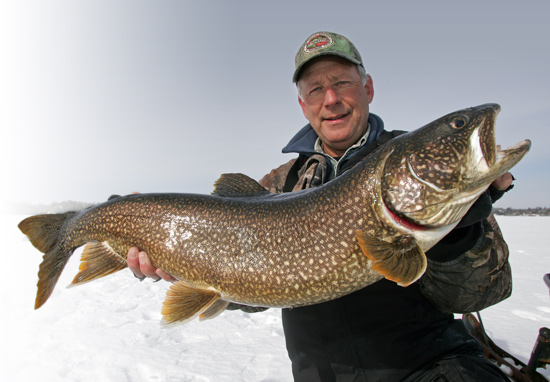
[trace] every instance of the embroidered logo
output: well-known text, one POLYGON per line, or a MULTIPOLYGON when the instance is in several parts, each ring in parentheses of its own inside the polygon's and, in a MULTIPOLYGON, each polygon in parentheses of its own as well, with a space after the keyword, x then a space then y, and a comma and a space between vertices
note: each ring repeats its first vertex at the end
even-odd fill
POLYGON ((335 41, 331 37, 327 35, 322 33, 320 33, 313 35, 306 43, 303 50, 307 53, 320 49, 325 48, 333 44, 334 42, 335 41))

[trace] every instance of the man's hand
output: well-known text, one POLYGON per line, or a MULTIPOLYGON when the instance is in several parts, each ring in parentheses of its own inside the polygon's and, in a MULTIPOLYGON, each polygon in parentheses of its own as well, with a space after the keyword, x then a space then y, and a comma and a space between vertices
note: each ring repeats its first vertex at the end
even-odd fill
POLYGON ((514 178, 510 172, 507 172, 500 177, 495 180, 491 185, 500 191, 506 191, 511 185, 514 179, 514 178))
POLYGON ((129 249, 127 257, 127 263, 129 268, 134 274, 138 278, 142 280, 147 277, 153 278, 156 282, 162 279, 169 282, 174 282, 178 280, 159 268, 155 268, 151 263, 149 258, 146 252, 140 251, 137 247, 133 247, 129 249))

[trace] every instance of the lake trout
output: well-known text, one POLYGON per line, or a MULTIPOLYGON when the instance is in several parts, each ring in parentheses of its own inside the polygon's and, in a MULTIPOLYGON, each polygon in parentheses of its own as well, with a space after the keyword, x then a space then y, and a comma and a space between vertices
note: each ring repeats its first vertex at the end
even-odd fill
POLYGON ((262 307, 298 307, 332 300, 363 288, 385 277, 405 287, 422 277, 427 265, 425 252, 454 228, 478 197, 490 184, 520 161, 530 148, 530 140, 525 140, 505 150, 497 150, 494 133, 495 121, 500 108, 497 104, 486 104, 449 114, 419 129, 392 139, 343 175, 320 187, 286 194, 274 194, 267 191, 257 182, 242 174, 224 174, 216 183, 212 195, 190 194, 138 194, 119 197, 78 212, 32 216, 22 221, 18 227, 44 255, 40 268, 35 308, 41 307, 50 296, 65 265, 75 249, 84 245, 79 273, 70 285, 76 285, 97 279, 125 268, 128 249, 135 246, 147 252, 153 264, 179 279, 168 290, 162 310, 164 324, 183 323, 195 318, 209 319, 224 311, 229 302, 262 307))

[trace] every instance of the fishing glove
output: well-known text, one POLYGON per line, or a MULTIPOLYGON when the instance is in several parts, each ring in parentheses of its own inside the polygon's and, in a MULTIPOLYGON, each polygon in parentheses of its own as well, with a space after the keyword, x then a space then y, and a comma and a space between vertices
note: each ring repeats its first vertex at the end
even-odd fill
POLYGON ((226 309, 227 310, 242 310, 243 312, 250 313, 262 312, 267 310, 270 308, 264 307, 259 307, 243 305, 235 303, 229 303, 229 304, 226 309))

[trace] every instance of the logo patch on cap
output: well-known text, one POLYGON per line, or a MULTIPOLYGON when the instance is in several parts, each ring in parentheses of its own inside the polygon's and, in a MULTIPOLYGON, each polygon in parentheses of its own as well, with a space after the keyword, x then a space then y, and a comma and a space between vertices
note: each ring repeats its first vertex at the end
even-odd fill
POLYGON ((306 43, 304 47, 304 52, 309 53, 319 49, 325 48, 333 44, 334 42, 333 38, 325 34, 319 33, 312 36, 306 43))

